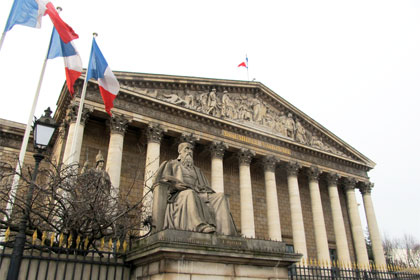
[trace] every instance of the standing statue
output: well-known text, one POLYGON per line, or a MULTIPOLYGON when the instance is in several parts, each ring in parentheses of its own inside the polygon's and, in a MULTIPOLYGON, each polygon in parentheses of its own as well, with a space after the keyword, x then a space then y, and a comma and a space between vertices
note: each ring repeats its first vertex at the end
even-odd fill
MULTIPOLYGON (((216 193, 212 190, 208 181, 200 169, 193 164, 193 146, 189 143, 183 142, 178 147, 178 151, 179 155, 177 159, 163 162, 157 172, 154 181, 154 185, 159 184, 168 185, 167 200, 164 218, 163 229, 175 229, 193 231, 205 233, 213 233, 215 232, 226 235, 238 235, 229 208, 229 203, 226 197, 223 193, 216 193)), ((153 215, 156 215, 154 207, 153 215)), ((152 218, 157 220, 157 217, 152 218)))

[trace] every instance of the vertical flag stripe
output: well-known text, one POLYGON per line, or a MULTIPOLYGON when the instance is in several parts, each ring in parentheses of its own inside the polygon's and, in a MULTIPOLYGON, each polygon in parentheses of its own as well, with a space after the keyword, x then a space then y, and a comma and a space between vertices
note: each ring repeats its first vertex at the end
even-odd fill
POLYGON ((15 0, 13 4, 5 27, 4 32, 10 31, 15 24, 22 25, 35 28, 41 28, 41 21, 46 9, 46 2, 41 0, 15 0))

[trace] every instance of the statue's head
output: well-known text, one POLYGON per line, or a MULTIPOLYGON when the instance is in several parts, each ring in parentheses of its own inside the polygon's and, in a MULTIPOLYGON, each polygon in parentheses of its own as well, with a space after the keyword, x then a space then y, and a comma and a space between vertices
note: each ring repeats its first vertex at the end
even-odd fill
POLYGON ((101 155, 101 151, 100 150, 96 156, 96 168, 103 169, 104 165, 104 158, 102 154, 101 155))
POLYGON ((180 143, 178 147, 178 154, 179 152, 178 160, 179 160, 185 165, 190 167, 193 166, 193 146, 192 144, 187 142, 182 142, 184 143, 180 143))

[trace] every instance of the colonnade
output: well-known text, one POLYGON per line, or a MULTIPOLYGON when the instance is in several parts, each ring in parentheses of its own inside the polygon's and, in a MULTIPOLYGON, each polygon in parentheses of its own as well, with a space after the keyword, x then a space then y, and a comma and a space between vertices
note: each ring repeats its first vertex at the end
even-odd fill
MULTIPOLYGON (((355 195, 356 185, 361 191, 376 265, 381 266, 386 265, 379 231, 373 207, 371 196, 372 184, 359 182, 351 178, 345 178, 344 183, 347 202, 345 206, 349 215, 352 236, 347 236, 338 189, 339 175, 325 171, 328 185, 328 192, 331 210, 338 262, 351 263, 349 244, 348 240, 353 240, 356 257, 358 265, 365 266, 369 265, 367 250, 355 195)), ((252 150, 242 149, 237 152, 239 164, 239 177, 241 234, 246 237, 255 237, 255 228, 250 165, 256 154, 252 150)), ((287 180, 291 217, 294 251, 302 254, 304 258, 308 258, 304 221, 298 179, 299 172, 303 168, 296 162, 286 162, 287 180)), ((305 168, 308 177, 310 198, 317 256, 318 260, 330 260, 329 248, 319 184, 319 178, 322 172, 316 167, 305 168)), ((266 210, 268 230, 268 235, 270 239, 281 241, 282 237, 278 197, 276 180, 275 171, 278 160, 272 156, 265 156, 262 161, 264 168, 264 176, 266 199, 266 210)), ((152 198, 152 178, 159 167, 160 159, 161 140, 165 129, 157 124, 150 124, 146 130, 147 140, 147 145, 143 195, 146 206, 151 204, 152 198)), ((128 122, 124 117, 118 115, 113 117, 110 123, 111 131, 106 168, 108 172, 114 187, 118 191, 120 178, 124 135, 128 122)), ((224 192, 223 171, 223 157, 228 146, 222 142, 213 142, 209 147, 211 154, 211 185, 216 192, 224 192)), ((72 123, 70 125, 64 157, 68 156, 67 149, 70 145, 72 129, 72 123)), ((80 154, 81 138, 77 144, 79 151, 77 156, 72 158, 77 161, 80 154)))

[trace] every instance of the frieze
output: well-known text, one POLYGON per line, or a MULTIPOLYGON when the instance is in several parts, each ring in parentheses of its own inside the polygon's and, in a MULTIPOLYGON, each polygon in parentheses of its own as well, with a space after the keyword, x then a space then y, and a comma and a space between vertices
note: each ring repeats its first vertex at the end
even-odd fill
POLYGON ((141 94, 192 110, 212 116, 224 119, 267 132, 296 142, 313 148, 347 158, 351 157, 335 147, 331 140, 324 136, 321 136, 319 131, 307 124, 292 112, 278 104, 273 105, 267 102, 260 97, 258 92, 228 92, 227 90, 219 91, 215 88, 207 89, 199 89, 193 90, 186 88, 165 88, 153 89, 126 87, 141 94))

